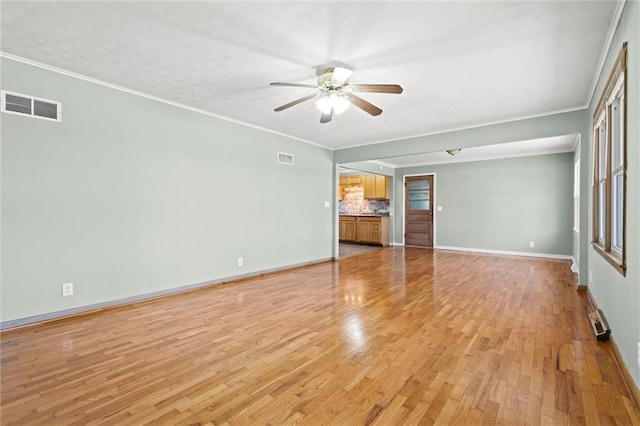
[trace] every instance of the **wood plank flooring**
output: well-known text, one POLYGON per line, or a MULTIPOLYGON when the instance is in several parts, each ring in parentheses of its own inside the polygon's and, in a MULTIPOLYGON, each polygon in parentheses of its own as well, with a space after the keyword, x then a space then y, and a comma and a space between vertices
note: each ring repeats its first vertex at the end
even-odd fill
POLYGON ((126 306, 95 314, 1 333, 1 424, 119 424, 346 424, 350 425, 515 424, 640 424, 640 418, 617 369, 607 344, 596 342, 587 321, 588 304, 584 294, 578 293, 567 261, 394 247, 262 277, 126 306))
POLYGON ((379 250, 383 247, 378 246, 374 246, 358 244, 344 243, 339 243, 339 258, 342 258, 371 252, 372 251, 379 250))

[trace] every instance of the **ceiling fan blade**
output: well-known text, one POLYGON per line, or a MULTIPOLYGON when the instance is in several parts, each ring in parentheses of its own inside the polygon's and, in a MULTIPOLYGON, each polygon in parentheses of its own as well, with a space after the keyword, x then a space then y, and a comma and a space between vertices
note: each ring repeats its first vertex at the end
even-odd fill
POLYGON ((403 88, 399 85, 395 84, 350 84, 349 86, 353 91, 358 92, 371 92, 382 93, 399 94, 403 92, 403 88))
POLYGON ((269 85, 276 86, 296 87, 314 88, 318 88, 317 87, 316 85, 306 84, 290 83, 278 82, 273 82, 269 85))
POLYGON ((274 109, 274 111, 279 112, 296 105, 316 97, 318 95, 314 93, 314 94, 309 95, 298 99, 281 106, 274 109))
POLYGON ((381 115, 382 109, 379 108, 365 100, 351 93, 349 96, 349 100, 352 104, 373 116, 381 115))
POLYGON ((333 107, 330 112, 328 114, 326 113, 322 113, 320 121, 320 123, 327 123, 331 121, 333 114, 333 107))

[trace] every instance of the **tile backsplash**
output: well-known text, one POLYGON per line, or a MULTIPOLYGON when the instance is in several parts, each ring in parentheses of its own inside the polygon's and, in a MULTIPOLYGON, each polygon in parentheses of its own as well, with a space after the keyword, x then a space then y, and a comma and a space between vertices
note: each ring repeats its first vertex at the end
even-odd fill
POLYGON ((372 200, 364 199, 364 190, 362 185, 349 185, 344 187, 343 200, 339 202, 339 214, 346 215, 370 214, 385 215, 389 215, 389 200, 372 200))

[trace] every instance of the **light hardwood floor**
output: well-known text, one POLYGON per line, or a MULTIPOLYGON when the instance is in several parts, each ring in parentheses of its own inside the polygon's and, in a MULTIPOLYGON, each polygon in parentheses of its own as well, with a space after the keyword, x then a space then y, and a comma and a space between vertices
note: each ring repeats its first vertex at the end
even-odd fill
POLYGON ((640 418, 612 358, 608 345, 596 342, 587 321, 588 304, 583 293, 578 293, 567 261, 452 252, 398 247, 383 249, 330 262, 113 309, 98 313, 1 333, 1 424, 14 424, 293 424, 467 424, 639 424, 640 418))
POLYGON ((378 246, 363 245, 357 244, 343 243, 339 243, 339 258, 342 258, 365 253, 369 253, 369 252, 382 249, 382 247, 378 246))

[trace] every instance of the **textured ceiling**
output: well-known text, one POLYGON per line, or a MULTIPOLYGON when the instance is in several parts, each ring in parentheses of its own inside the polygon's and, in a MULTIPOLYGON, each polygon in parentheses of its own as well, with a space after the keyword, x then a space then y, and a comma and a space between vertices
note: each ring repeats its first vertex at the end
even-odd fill
POLYGON ((2 52, 97 79, 334 149, 373 143, 581 108, 588 102, 615 11, 616 1, 581 1, 392 2, 87 2, 2 2, 2 52), (399 83, 406 90, 400 95, 366 93, 361 96, 385 110, 375 118, 353 107, 327 124, 319 124, 320 114, 312 100, 276 114, 273 108, 313 92, 309 89, 268 86, 271 81, 315 83, 317 70, 336 60, 353 68, 352 83, 399 83))

